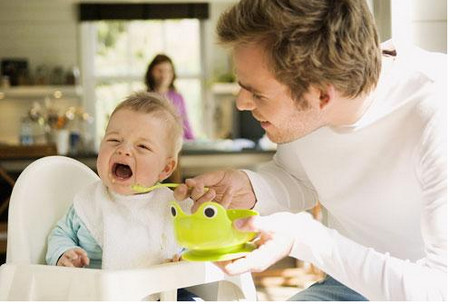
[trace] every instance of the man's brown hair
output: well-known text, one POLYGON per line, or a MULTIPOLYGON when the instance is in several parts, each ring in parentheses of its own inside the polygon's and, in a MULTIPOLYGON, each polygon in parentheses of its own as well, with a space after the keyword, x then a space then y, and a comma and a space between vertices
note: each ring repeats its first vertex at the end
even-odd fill
MULTIPOLYGON (((372 90, 378 80, 381 68, 381 54, 378 36, 374 20, 365 0, 242 0, 221 15, 217 27, 217 32, 220 43, 233 46, 257 43, 263 47, 267 56, 267 62, 275 78, 289 88, 292 98, 302 101, 302 96, 308 90, 310 85, 323 89, 330 83, 346 97, 355 97, 372 90)), ((307 107, 306 102, 301 102, 300 106, 307 107)))

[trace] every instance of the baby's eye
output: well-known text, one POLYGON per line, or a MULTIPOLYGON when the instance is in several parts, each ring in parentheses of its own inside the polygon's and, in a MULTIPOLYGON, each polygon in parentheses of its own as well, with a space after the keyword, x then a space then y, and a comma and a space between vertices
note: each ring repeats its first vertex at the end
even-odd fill
POLYGON ((149 147, 145 145, 142 144, 138 145, 138 147, 143 149, 151 151, 150 147, 149 147))
POLYGON ((111 138, 107 139, 107 142, 115 143, 119 143, 120 141, 118 139, 114 138, 111 138))
POLYGON ((217 208, 215 206, 209 205, 205 207, 203 211, 204 216, 208 218, 214 218, 217 214, 217 208))

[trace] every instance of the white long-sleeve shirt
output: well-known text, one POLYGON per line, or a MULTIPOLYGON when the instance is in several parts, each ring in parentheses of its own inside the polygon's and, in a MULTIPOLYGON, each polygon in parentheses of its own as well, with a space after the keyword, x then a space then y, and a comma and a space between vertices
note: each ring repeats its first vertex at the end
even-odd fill
POLYGON ((371 300, 442 300, 447 298, 447 264, 446 139, 446 56, 413 48, 405 49, 397 48, 397 55, 390 65, 383 63, 383 69, 377 88, 372 95, 373 103, 360 120, 353 125, 336 128, 325 127, 291 143, 279 145, 274 160, 260 168, 257 173, 246 171, 252 183, 257 199, 256 209, 265 214, 283 211, 293 212, 284 216, 281 226, 296 236, 290 256, 311 262, 337 280, 371 300), (317 199, 328 211, 328 227, 311 218, 307 212, 297 213, 315 206, 317 199))

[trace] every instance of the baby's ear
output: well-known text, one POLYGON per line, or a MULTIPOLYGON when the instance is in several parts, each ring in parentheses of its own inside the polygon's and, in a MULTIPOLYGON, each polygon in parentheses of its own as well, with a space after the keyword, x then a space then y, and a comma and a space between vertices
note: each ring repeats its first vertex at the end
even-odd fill
POLYGON ((162 181, 168 178, 173 172, 176 168, 177 164, 177 162, 176 158, 172 157, 168 157, 166 160, 166 163, 164 168, 162 171, 159 176, 159 180, 162 181))

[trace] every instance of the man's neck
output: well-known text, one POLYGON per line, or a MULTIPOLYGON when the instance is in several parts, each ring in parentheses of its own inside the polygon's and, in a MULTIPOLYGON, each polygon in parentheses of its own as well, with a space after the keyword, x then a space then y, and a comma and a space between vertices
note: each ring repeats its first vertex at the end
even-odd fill
POLYGON ((360 96, 355 98, 351 98, 339 97, 335 103, 333 109, 330 109, 330 116, 329 125, 335 127, 343 126, 347 126, 355 124, 366 112, 368 108, 372 105, 373 99, 373 90, 371 93, 360 96))
MULTIPOLYGON (((334 108, 331 110, 329 124, 331 126, 344 126, 353 125, 359 120, 360 120, 374 102, 375 88, 369 93, 352 99, 339 96, 334 108)), ((396 57, 388 56, 382 56, 382 66, 380 76, 378 83, 379 84, 384 75, 390 74, 396 57)))

